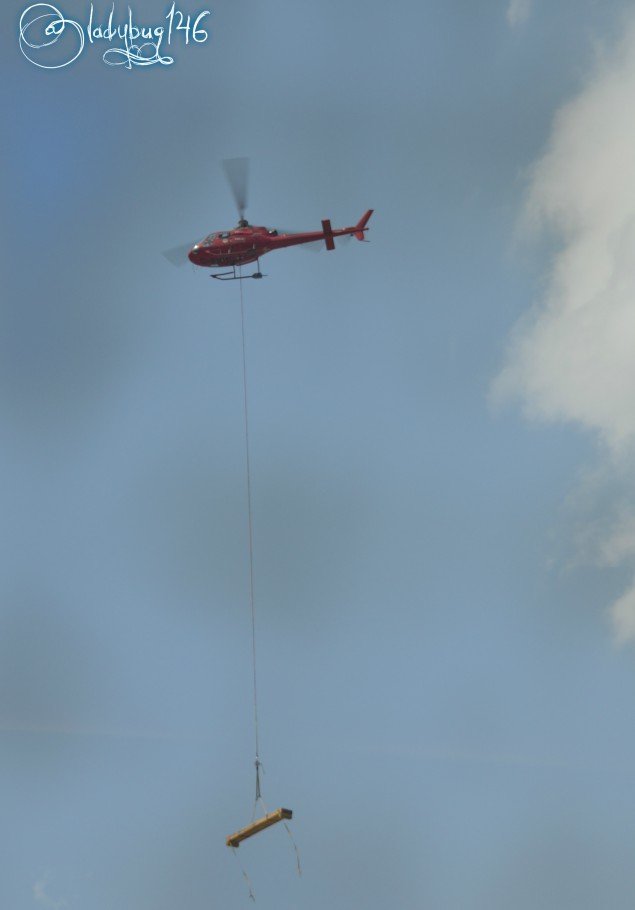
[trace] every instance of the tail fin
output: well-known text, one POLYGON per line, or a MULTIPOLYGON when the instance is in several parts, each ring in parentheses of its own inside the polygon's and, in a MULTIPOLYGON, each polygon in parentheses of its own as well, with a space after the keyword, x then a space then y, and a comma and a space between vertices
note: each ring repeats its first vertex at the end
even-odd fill
POLYGON ((364 240, 364 231, 367 230, 366 225, 374 211, 373 209, 369 209, 355 226, 355 231, 354 236, 360 241, 364 240))

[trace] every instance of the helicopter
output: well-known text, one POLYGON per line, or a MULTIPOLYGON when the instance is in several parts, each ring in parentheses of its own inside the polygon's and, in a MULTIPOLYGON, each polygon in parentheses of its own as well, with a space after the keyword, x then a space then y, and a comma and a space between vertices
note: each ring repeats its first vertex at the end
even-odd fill
POLYGON ((292 246, 323 241, 327 250, 335 249, 334 237, 352 236, 362 242, 373 210, 368 209, 355 225, 343 228, 332 228, 330 220, 322 219, 322 231, 294 232, 260 226, 251 225, 245 218, 247 203, 247 184, 249 160, 244 157, 223 160, 223 167, 238 209, 239 219, 236 227, 230 230, 214 232, 195 243, 177 247, 164 253, 167 259, 175 265, 181 265, 188 261, 198 266, 209 268, 225 268, 225 271, 211 273, 210 277, 220 280, 242 280, 246 278, 260 279, 264 277, 260 269, 260 257, 274 250, 292 246), (242 275, 242 266, 256 262, 256 271, 248 275, 242 275))

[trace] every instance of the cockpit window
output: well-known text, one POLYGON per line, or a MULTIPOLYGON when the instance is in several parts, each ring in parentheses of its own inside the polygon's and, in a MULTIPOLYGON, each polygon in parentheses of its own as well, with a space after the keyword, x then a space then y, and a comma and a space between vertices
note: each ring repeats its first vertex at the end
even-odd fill
POLYGON ((230 234, 229 232, 224 232, 219 235, 222 239, 226 239, 229 238, 230 234))
POLYGON ((268 234, 272 236, 276 236, 278 235, 278 231, 275 229, 269 229, 268 232, 268 234))

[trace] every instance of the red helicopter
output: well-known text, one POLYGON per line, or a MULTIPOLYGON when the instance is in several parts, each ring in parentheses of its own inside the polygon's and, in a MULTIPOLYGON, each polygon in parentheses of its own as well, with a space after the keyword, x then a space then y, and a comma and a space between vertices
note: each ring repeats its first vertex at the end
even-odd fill
POLYGON ((245 219, 248 169, 248 158, 225 159, 223 166, 239 212, 239 220, 237 226, 231 230, 213 233, 196 243, 178 247, 163 254, 174 264, 181 265, 188 260, 198 266, 211 268, 230 267, 227 271, 212 273, 210 277, 221 280, 242 280, 246 278, 259 279, 263 277, 259 262, 260 256, 277 249, 324 240, 327 251, 335 248, 334 238, 340 236, 352 236, 361 241, 365 239, 364 234, 373 211, 369 208, 355 226, 333 229, 329 219, 322 220, 322 231, 290 232, 252 225, 245 219), (257 262, 256 271, 250 275, 242 275, 240 266, 257 262))

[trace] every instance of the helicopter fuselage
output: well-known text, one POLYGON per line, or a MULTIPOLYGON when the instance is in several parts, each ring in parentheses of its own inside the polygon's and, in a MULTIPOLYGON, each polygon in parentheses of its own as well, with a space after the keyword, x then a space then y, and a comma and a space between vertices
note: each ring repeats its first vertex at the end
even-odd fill
POLYGON ((195 265, 209 268, 229 266, 233 267, 254 262, 267 253, 277 249, 324 240, 328 250, 334 248, 333 238, 339 236, 353 235, 362 240, 371 211, 370 209, 357 225, 340 229, 332 229, 329 220, 322 221, 323 231, 289 233, 262 226, 242 224, 231 230, 212 233, 194 245, 188 254, 189 260, 195 265))

